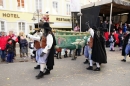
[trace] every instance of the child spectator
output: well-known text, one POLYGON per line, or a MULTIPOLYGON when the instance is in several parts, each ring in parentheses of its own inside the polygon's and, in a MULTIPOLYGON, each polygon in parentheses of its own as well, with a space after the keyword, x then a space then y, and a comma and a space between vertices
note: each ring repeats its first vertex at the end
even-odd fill
POLYGON ((115 40, 114 33, 112 32, 109 37, 110 47, 110 51, 115 51, 114 46, 115 40))
POLYGON ((6 45, 7 59, 7 62, 11 63, 12 61, 13 63, 14 51, 14 46, 12 42, 12 40, 8 40, 8 43, 6 45))

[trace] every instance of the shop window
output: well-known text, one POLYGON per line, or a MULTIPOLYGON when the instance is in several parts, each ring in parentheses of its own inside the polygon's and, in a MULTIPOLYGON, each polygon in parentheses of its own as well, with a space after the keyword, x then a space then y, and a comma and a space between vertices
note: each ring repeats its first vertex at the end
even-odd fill
POLYGON ((20 22, 18 23, 19 31, 21 31, 25 32, 25 23, 24 22, 20 22))
POLYGON ((66 7, 66 14, 69 15, 70 15, 70 4, 67 4, 66 7))
POLYGON ((36 8, 36 10, 39 10, 39 12, 42 12, 42 0, 35 0, 36 8))
POLYGON ((17 7, 20 8, 24 8, 24 0, 17 0, 17 7))
POLYGON ((53 8, 58 14, 58 2, 54 1, 53 2, 53 8))
POLYGON ((0 29, 1 31, 5 31, 5 22, 4 21, 0 21, 0 29))

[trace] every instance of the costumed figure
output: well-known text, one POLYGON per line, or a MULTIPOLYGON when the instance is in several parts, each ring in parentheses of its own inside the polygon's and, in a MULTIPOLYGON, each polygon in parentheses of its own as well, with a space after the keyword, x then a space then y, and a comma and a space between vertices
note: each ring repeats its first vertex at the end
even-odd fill
POLYGON ((89 28, 88 32, 89 32, 91 36, 90 37, 88 41, 89 51, 88 49, 89 58, 88 56, 89 62, 90 63, 88 68, 85 69, 89 70, 93 70, 93 60, 91 59, 92 51, 93 41, 94 37, 93 39, 94 35, 94 30, 91 28, 89 28))
POLYGON ((100 64, 105 63, 107 63, 107 56, 105 48, 105 38, 103 36, 102 28, 99 28, 100 31, 98 31, 96 27, 94 27, 92 28, 96 31, 94 31, 93 41, 92 50, 91 58, 95 63, 96 61, 96 64, 97 68, 93 70, 96 71, 100 71, 100 64))
POLYGON ((46 12, 46 13, 43 17, 43 21, 45 22, 49 22, 49 14, 48 13, 50 12, 46 12))
POLYGON ((56 43, 56 41, 54 36, 51 30, 53 29, 49 26, 49 23, 45 22, 43 25, 44 31, 43 35, 40 37, 33 37, 34 39, 40 42, 40 47, 41 47, 38 51, 37 55, 39 56, 37 59, 37 61, 40 65, 40 71, 38 75, 35 77, 38 79, 42 78, 44 75, 50 74, 50 70, 54 69, 53 68, 54 62, 54 58, 55 48, 54 50, 56 43), (46 67, 47 65, 47 69, 46 67))
POLYGON ((34 45, 33 54, 36 56, 35 59, 37 63, 37 66, 33 68, 36 69, 40 69, 40 62, 39 64, 38 60, 40 57, 40 50, 41 46, 40 45, 40 41, 36 39, 39 39, 42 35, 42 31, 41 33, 39 28, 38 27, 37 29, 38 25, 35 25, 35 31, 32 33, 27 35, 27 37, 33 40, 34 40, 34 45))
POLYGON ((90 41, 90 37, 89 37, 85 46, 84 51, 84 55, 86 59, 84 63, 85 64, 87 64, 89 61, 88 60, 90 56, 88 55, 90 55, 89 52, 91 49, 88 45, 88 44, 90 41))
POLYGON ((130 33, 125 37, 122 50, 122 56, 124 56, 124 59, 120 60, 123 62, 126 62, 126 58, 128 54, 130 57, 130 33))

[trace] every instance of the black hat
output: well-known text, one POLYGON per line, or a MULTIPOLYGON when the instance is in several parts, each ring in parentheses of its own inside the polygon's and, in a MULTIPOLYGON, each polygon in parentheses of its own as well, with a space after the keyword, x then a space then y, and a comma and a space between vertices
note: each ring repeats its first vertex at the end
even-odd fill
POLYGON ((97 31, 98 30, 96 26, 94 26, 92 27, 94 31, 97 31))
POLYGON ((50 23, 46 22, 43 24, 43 28, 47 30, 52 30, 52 29, 49 24, 50 23))

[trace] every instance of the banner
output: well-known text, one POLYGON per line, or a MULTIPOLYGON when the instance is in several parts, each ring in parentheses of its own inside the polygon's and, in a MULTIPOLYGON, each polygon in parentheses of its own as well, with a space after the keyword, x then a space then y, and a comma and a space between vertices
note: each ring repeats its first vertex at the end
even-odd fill
POLYGON ((94 26, 98 27, 99 25, 100 20, 98 16, 99 16, 100 8, 100 6, 93 6, 95 7, 86 8, 82 9, 81 12, 83 15, 81 17, 81 28, 82 26, 81 31, 83 32, 87 31, 89 27, 86 25, 86 21, 87 23, 88 21, 91 28, 94 26))
POLYGON ((70 4, 71 12, 80 12, 81 7, 80 2, 80 0, 70 0, 70 4))

